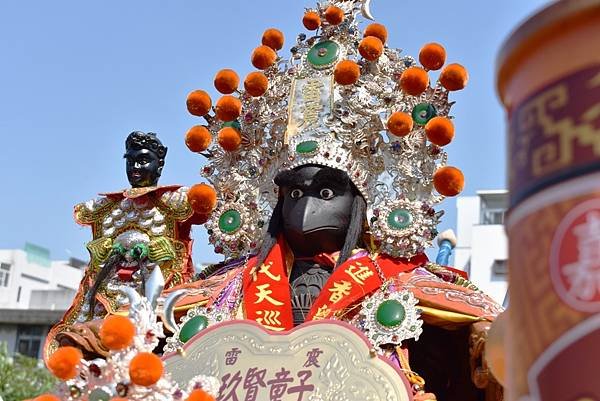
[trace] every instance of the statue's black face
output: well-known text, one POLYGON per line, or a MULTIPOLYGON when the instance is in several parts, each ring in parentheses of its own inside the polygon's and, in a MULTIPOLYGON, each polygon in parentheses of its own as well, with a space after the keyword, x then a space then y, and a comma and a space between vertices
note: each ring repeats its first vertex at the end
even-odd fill
POLYGON ((280 187, 283 197, 283 206, 282 215, 284 236, 296 257, 311 257, 319 253, 340 251, 343 246, 351 219, 352 205, 355 193, 346 172, 328 167, 314 166, 305 166, 293 171, 278 175, 276 182, 280 187))
POLYGON ((156 153, 150 150, 142 148, 140 149, 134 149, 130 148, 126 152, 124 156, 126 160, 126 171, 129 182, 132 187, 144 187, 157 185, 162 169, 162 165, 161 161, 156 153))

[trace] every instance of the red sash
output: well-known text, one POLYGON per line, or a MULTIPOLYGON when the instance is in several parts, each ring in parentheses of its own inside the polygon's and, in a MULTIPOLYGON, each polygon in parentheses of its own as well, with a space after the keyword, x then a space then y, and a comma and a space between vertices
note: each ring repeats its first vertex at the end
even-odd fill
POLYGON ((256 266, 257 257, 250 259, 243 273, 243 304, 246 318, 257 322, 266 328, 275 331, 281 331, 293 328, 293 318, 286 260, 286 248, 284 240, 280 238, 271 250, 263 263, 260 267, 256 266))
MULTIPOLYGON (((243 275, 243 302, 246 319, 256 321, 268 329, 276 331, 290 330, 293 326, 293 320, 290 289, 286 261, 286 247, 283 239, 279 239, 277 243, 270 252, 262 266, 256 268, 256 258, 250 259, 243 275)), ((383 284, 376 267, 369 255, 350 259, 336 269, 324 286, 307 316, 306 321, 323 319, 332 317, 335 313, 344 309, 379 289, 383 284)), ((394 258, 385 255, 377 257, 377 261, 385 279, 392 277, 402 272, 407 272, 425 264, 429 260, 423 253, 410 259, 394 258)))
MULTIPOLYGON (((341 311, 379 289, 383 284, 374 262, 369 255, 348 260, 336 269, 330 277, 312 306, 308 316, 306 320, 318 320, 333 317, 337 311, 341 311)), ((411 271, 427 262, 427 257, 423 253, 410 259, 399 258, 395 259, 385 255, 377 256, 376 260, 385 279, 391 278, 402 272, 411 271)))

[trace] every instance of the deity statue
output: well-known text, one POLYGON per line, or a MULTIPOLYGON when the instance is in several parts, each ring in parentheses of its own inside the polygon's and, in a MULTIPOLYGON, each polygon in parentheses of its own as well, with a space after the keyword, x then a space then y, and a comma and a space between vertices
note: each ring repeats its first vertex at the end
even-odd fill
POLYGON ((187 96, 188 111, 207 120, 207 125, 193 127, 185 138, 189 148, 209 158, 202 172, 218 192, 216 207, 206 225, 210 241, 228 260, 204 270, 199 281, 171 289, 179 312, 188 312, 179 322, 167 315, 166 324, 174 333, 164 350, 173 352, 206 326, 225 319, 249 319, 274 332, 287 331, 302 323, 322 319, 344 320, 368 336, 375 352, 385 356, 403 371, 417 400, 455 400, 502 399, 501 389, 488 371, 484 359, 486 330, 502 308, 470 282, 464 272, 430 262, 424 252, 437 235, 437 226, 443 213, 433 208, 446 197, 459 194, 465 181, 459 169, 448 165, 444 148, 454 137, 448 94, 466 87, 467 71, 459 64, 446 64, 446 51, 436 42, 423 46, 418 61, 386 46, 387 30, 375 22, 362 31, 357 27, 360 14, 369 18, 368 0, 331 1, 305 13, 303 20, 306 29, 318 32, 310 39, 302 32, 295 41, 290 59, 286 60, 275 53, 283 47, 283 35, 277 29, 268 29, 250 59, 258 70, 245 77, 243 90, 238 89, 239 79, 233 70, 222 70, 215 76, 215 88, 223 94, 210 115, 212 101, 207 93, 198 89, 187 96), (442 69, 437 82, 430 86, 429 71, 442 69))
POLYGON ((155 134, 136 131, 127 136, 125 158, 127 175, 131 188, 121 191, 101 194, 99 198, 75 206, 75 219, 77 223, 91 227, 93 238, 87 245, 90 256, 90 261, 72 305, 67 311, 61 321, 50 330, 45 347, 45 357, 49 356, 59 345, 75 345, 89 357, 105 356, 107 351, 98 340, 98 328, 103 318, 108 314, 120 313, 128 308, 128 299, 116 288, 120 286, 132 287, 141 295, 153 300, 158 297, 162 289, 189 282, 194 274, 194 267, 190 256, 192 243, 190 232, 196 216, 187 198, 188 188, 177 185, 157 186, 164 166, 167 149, 155 134))

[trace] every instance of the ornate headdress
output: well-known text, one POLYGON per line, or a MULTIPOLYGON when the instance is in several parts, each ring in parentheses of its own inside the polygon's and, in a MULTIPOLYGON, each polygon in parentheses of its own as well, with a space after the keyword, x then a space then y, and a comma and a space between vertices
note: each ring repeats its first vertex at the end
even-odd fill
POLYGON ((139 131, 134 131, 127 136, 126 143, 126 149, 147 149, 153 151, 162 161, 166 156, 168 148, 164 146, 158 138, 156 133, 150 132, 146 133, 139 131))
MULTIPOLYGON (((200 90, 190 93, 187 100, 188 109, 192 114, 205 117, 208 125, 192 127, 186 137, 187 147, 209 158, 202 172, 217 192, 216 207, 207 224, 209 239, 217 252, 230 256, 243 256, 257 249, 278 196, 278 189, 272 179, 280 171, 310 164, 327 166, 345 171, 366 201, 368 223, 376 250, 394 256, 409 257, 423 251, 437 234, 436 226, 442 213, 432 208, 445 197, 459 194, 465 181, 459 169, 446 166, 446 153, 440 148, 452 140, 455 131, 448 116, 451 104, 448 100, 448 91, 463 89, 467 80, 466 70, 458 64, 450 64, 443 68, 436 84, 430 87, 428 71, 441 69, 445 62, 445 48, 435 43, 424 45, 419 56, 420 67, 413 58, 400 56, 400 50, 386 47, 387 31, 383 25, 372 23, 363 30, 359 29, 360 15, 370 18, 369 0, 331 0, 305 12, 303 26, 316 33, 311 37, 301 32, 291 50, 291 58, 283 59, 275 53, 283 47, 283 35, 277 29, 267 29, 262 38, 262 44, 252 52, 252 64, 261 71, 249 73, 244 82, 244 90, 238 90, 239 78, 232 70, 222 70, 215 76, 215 87, 223 94, 214 107, 208 94, 200 90)), ((202 183, 190 195, 201 192, 202 183)))

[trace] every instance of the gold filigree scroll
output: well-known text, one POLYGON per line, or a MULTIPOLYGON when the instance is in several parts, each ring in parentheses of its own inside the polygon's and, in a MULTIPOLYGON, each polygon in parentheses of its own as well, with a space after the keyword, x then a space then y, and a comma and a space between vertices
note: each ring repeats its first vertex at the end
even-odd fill
POLYGON ((600 73, 596 73, 593 78, 586 81, 584 87, 590 93, 582 93, 573 89, 574 85, 564 81, 539 94, 519 108, 516 117, 516 131, 513 135, 514 165, 513 174, 524 171, 530 161, 529 174, 533 177, 541 177, 577 162, 578 154, 578 147, 588 147, 595 157, 600 157, 600 103, 594 101, 579 110, 577 98, 581 96, 598 97, 600 89, 600 73))

